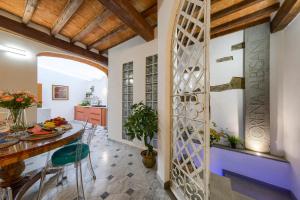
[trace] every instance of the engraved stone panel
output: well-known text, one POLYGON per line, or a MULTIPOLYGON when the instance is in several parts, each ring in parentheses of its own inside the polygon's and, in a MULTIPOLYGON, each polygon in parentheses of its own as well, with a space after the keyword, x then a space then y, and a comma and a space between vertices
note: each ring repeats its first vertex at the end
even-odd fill
POLYGON ((245 103, 246 105, 245 114, 246 112, 245 121, 246 134, 245 139, 245 144, 248 149, 261 152, 270 152, 270 121, 269 98, 269 73, 270 37, 270 32, 269 23, 264 24, 249 28, 245 30, 245 103))

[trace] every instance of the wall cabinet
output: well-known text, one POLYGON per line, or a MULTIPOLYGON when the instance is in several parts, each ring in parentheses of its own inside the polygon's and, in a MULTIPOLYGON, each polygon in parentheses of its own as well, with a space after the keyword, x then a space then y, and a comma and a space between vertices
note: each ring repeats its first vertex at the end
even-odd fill
POLYGON ((96 125, 100 125, 104 127, 106 127, 107 119, 107 108, 103 107, 89 107, 79 106, 75 106, 74 117, 75 120, 84 121, 88 120, 91 123, 96 125))

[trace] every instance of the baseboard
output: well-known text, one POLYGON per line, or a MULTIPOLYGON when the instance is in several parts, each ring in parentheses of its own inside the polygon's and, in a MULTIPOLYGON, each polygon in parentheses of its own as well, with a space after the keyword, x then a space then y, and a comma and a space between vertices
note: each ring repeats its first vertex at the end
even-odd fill
POLYGON ((133 142, 123 140, 119 141, 121 140, 111 139, 113 138, 107 138, 108 140, 119 143, 129 145, 129 146, 137 148, 141 150, 145 150, 146 149, 142 147, 133 143, 133 142))
POLYGON ((171 189, 171 182, 169 181, 165 181, 167 182, 162 181, 162 180, 158 174, 156 174, 157 179, 162 187, 165 189, 169 196, 171 200, 177 200, 176 196, 174 194, 171 189))
POLYGON ((297 199, 293 192, 292 191, 285 188, 279 187, 272 184, 268 183, 258 180, 254 179, 250 177, 246 176, 233 172, 223 169, 222 172, 223 176, 227 176, 224 174, 227 174, 239 177, 256 183, 262 185, 272 188, 275 190, 276 190, 288 193, 291 196, 292 200, 297 200, 297 199))
POLYGON ((164 182, 158 174, 156 172, 156 177, 160 184, 164 189, 170 189, 170 181, 168 181, 164 182))

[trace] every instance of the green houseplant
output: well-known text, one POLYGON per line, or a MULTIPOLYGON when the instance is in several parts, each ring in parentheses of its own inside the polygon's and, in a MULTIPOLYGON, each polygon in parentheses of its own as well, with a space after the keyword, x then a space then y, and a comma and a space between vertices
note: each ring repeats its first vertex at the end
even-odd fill
POLYGON ((128 119, 124 126, 127 132, 127 134, 130 138, 132 140, 136 138, 139 140, 144 142, 144 144, 147 148, 148 149, 141 152, 141 153, 145 167, 150 168, 151 168, 155 165, 157 152, 153 150, 152 140, 153 140, 155 133, 157 133, 158 129, 158 117, 157 112, 152 109, 141 102, 140 103, 132 105, 131 110, 132 108, 132 113, 128 118, 128 119))
POLYGON ((241 142, 239 138, 235 136, 229 135, 227 134, 226 136, 228 141, 231 148, 236 149, 238 144, 242 143, 241 142))

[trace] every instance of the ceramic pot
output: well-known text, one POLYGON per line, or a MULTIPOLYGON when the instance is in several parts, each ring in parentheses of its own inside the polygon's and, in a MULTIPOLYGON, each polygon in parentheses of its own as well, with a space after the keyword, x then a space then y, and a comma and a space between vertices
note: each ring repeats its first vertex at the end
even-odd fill
POLYGON ((147 154, 147 152, 149 151, 145 150, 141 152, 141 156, 143 157, 143 163, 146 168, 152 168, 154 167, 156 163, 156 159, 157 153, 156 151, 151 152, 153 153, 147 154))

